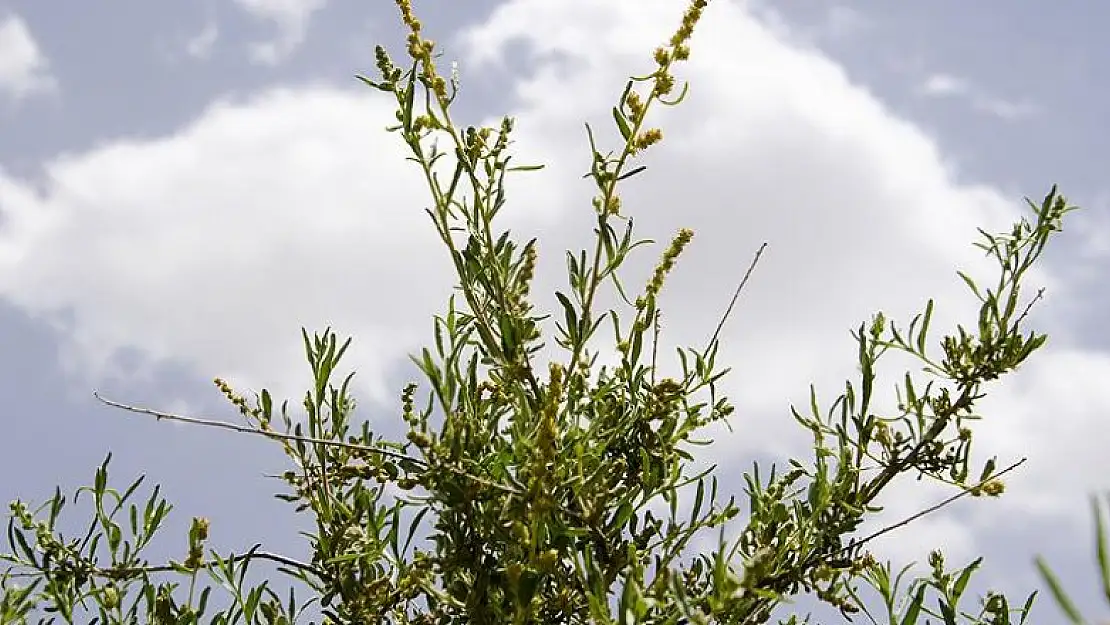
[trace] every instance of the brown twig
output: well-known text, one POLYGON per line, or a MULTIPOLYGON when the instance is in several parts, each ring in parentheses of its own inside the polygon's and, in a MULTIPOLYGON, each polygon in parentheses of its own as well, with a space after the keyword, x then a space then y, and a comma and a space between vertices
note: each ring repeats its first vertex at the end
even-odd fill
MULTIPOLYGON (((240 555, 234 555, 220 559, 224 562, 239 562, 257 559, 271 561, 311 573, 322 579, 328 579, 327 573, 311 565, 280 554, 262 551, 253 551, 240 555)), ((122 567, 105 568, 93 567, 82 572, 93 576, 119 579, 147 573, 164 573, 177 571, 181 569, 172 565, 158 565, 154 566, 122 567)), ((41 573, 19 572, 6 574, 12 578, 24 578, 37 576, 41 573)), ((217 564, 214 559, 201 564, 200 568, 208 568, 217 564)))
POLYGON ((149 409, 125 404, 107 399, 94 390, 94 397, 105 404, 131 412, 140 413, 154 416, 157 420, 166 419, 196 425, 226 429, 241 433, 257 435, 275 439, 326 445, 360 451, 373 453, 401 460, 406 460, 427 468, 427 462, 400 452, 342 441, 309 437, 264 430, 223 421, 193 417, 149 409))
POLYGON ((728 306, 725 312, 722 316, 709 342, 710 347, 716 342, 723 327, 731 313, 735 305, 742 290, 748 281, 762 254, 769 243, 763 242, 758 249, 753 258, 741 281, 735 290, 728 306))
POLYGON ((1022 464, 1026 462, 1027 458, 1022 458, 989 478, 972 487, 966 489, 940 502, 922 510, 896 523, 875 532, 857 541, 852 542, 849 546, 834 555, 838 555, 848 550, 859 546, 876 538, 908 524, 920 518, 936 511, 971 493, 976 492, 985 484, 1015 469, 1022 464))

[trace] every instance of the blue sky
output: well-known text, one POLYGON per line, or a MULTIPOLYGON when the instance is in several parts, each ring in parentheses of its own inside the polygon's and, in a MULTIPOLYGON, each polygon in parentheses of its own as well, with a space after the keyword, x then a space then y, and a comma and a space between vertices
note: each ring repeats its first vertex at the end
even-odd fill
MULTIPOLYGON (((147 420, 98 405, 90 390, 132 403, 234 420, 209 380, 220 375, 242 389, 267 387, 295 400, 308 380, 298 329, 331 326, 356 339, 350 356, 371 421, 392 429, 394 397, 416 373, 404 355, 422 345, 450 290, 449 266, 421 209, 428 201, 397 137, 381 131, 393 119, 390 101, 351 78, 373 70, 373 44, 384 43, 400 57, 402 33, 392 4, 333 0, 215 0, 191 3, 116 2, 110 11, 89 3, 0 0, 0 370, 6 435, 0 460, 0 498, 42 499, 56 485, 82 485, 109 449, 120 482, 145 471, 177 505, 177 528, 191 516, 210 516, 218 547, 295 544, 297 526, 262 475, 283 468, 279 449, 265 442, 147 420)), ((944 545, 954 560, 987 555, 982 583, 1020 593, 1037 585, 1030 559, 1048 555, 1087 606, 1095 600, 1087 495, 1106 486, 1109 399, 1099 391, 1110 373, 1110 334, 1103 324, 1110 199, 1105 179, 1110 93, 1099 73, 1110 59, 1110 12, 1095 3, 790 3, 789 7, 713 0, 679 77, 692 82, 688 102, 658 116, 666 136, 624 198, 643 235, 665 240, 680 225, 698 233, 665 292, 671 342, 701 343, 760 242, 770 246, 724 337, 737 416, 708 454, 740 490, 739 472, 753 460, 806 452, 787 407, 806 400, 810 381, 831 401, 853 368, 854 345, 847 332, 877 309, 906 320, 931 296, 939 299, 938 323, 964 319, 974 308, 953 270, 990 271, 971 247, 976 227, 1004 228, 1019 215, 1021 196, 1041 197, 1054 182, 1080 206, 1034 280, 1049 289, 1034 318, 1051 343, 984 405, 980 457, 1029 458, 1001 501, 966 501, 881 543, 881 553, 901 563, 944 545)), ((548 163, 546 171, 512 181, 506 224, 523 235, 542 233, 538 293, 558 287, 564 250, 589 237, 588 149, 581 121, 603 126, 626 78, 650 68, 650 52, 673 29, 684 3, 677 0, 507 0, 416 3, 429 35, 460 65, 459 116, 466 123, 516 116, 518 160, 548 163)), ((887 500, 892 520, 945 496, 945 490, 906 482, 907 494, 887 500)), ((1057 612, 1043 596, 1039 622, 1053 622, 1057 612)), ((633 264, 632 275, 648 270, 654 251, 633 264)))

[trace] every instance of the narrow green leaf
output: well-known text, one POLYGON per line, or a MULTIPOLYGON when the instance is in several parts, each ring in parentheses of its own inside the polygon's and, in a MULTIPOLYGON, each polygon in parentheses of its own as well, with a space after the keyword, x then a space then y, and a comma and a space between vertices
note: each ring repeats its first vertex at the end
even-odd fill
POLYGON ((110 552, 113 554, 117 553, 120 544, 122 540, 122 532, 120 528, 117 524, 113 523, 108 526, 108 541, 110 552))
POLYGON ((982 472, 979 479, 979 482, 984 482, 992 475, 994 470, 996 466, 996 458, 992 456, 985 464, 982 472))
POLYGON ((392 85, 384 82, 380 83, 374 81, 363 75, 357 75, 354 77, 369 86, 384 92, 392 92, 393 90, 392 85))
POLYGON ((65 504, 65 498, 62 493, 60 487, 56 486, 55 493, 51 500, 50 508, 50 512, 48 520, 48 527, 52 530, 54 529, 58 516, 65 504))
POLYGON ((1063 611, 1073 625, 1083 625, 1084 619, 1073 602, 1064 590, 1059 580, 1042 557, 1037 557, 1035 563, 1043 579, 1048 586, 1061 610, 1063 611))
POLYGON ((925 311, 922 325, 917 336, 917 346, 919 354, 925 354, 926 346, 927 335, 934 307, 934 300, 929 298, 925 311))
POLYGON ((518 594, 520 600, 523 605, 529 605, 537 589, 540 578, 538 573, 530 569, 526 569, 522 572, 518 594))
POLYGON ((616 178, 617 181, 622 181, 642 172, 646 170, 648 166, 638 166, 616 178))
POLYGON ((954 603, 957 603, 965 590, 971 575, 980 565, 983 559, 980 557, 967 566, 962 572, 954 585, 952 594, 954 603))
POLYGON ((921 584, 918 588, 911 602, 901 620, 899 625, 912 625, 916 624, 924 601, 926 586, 921 584))
POLYGON ((424 516, 432 508, 428 507, 422 507, 410 524, 408 535, 405 542, 403 553, 408 551, 408 549, 415 534, 417 527, 424 516))
POLYGON ((263 414, 268 420, 272 414, 272 398, 270 393, 267 389, 263 389, 261 393, 261 406, 263 414))
POLYGON ((206 609, 212 587, 210 586, 204 588, 201 592, 198 603, 198 606, 196 610, 196 615, 199 617, 203 615, 206 609))
POLYGON ((102 465, 97 470, 95 474, 94 485, 94 492, 98 494, 103 494, 106 488, 107 476, 107 467, 111 457, 111 454, 109 454, 102 465))
POLYGON ((566 327, 568 336, 574 343, 578 334, 578 322, 576 313, 572 304, 567 296, 560 292, 556 292, 555 294, 563 308, 566 327))
POLYGON ((1110 541, 1108 541, 1106 519, 1103 515, 1102 507, 1096 496, 1091 500, 1094 511, 1096 529, 1097 559, 1099 565, 1103 591, 1108 603, 1110 603, 1110 541))
POLYGON ((21 530, 15 527, 13 521, 9 526, 9 534, 8 532, 9 541, 14 547, 17 543, 24 555, 32 564, 36 564, 37 560, 35 552, 31 547, 21 530))
POLYGON ((692 511, 691 514, 691 525, 695 523, 701 508, 703 502, 704 492, 704 480, 698 480, 697 489, 692 511))
POLYGON ((390 531, 388 536, 390 545, 394 554, 400 559, 401 555, 399 544, 399 534, 398 527, 400 523, 400 516, 401 508, 399 505, 392 508, 392 514, 393 518, 390 527, 390 531))
POLYGON ((619 604, 618 611, 618 623, 621 625, 631 625, 629 617, 633 615, 633 609, 632 605, 634 601, 635 581, 631 579, 626 579, 619 604))
POLYGON ((957 271, 957 273, 960 277, 970 289, 980 302, 985 303, 985 301, 974 281, 965 273, 961 271, 957 271))
POLYGON ((632 135, 632 132, 624 115, 617 106, 612 108, 612 113, 622 137, 627 142, 632 135))
POLYGON ((404 94, 405 98, 402 111, 402 119, 403 127, 407 130, 412 127, 416 72, 414 70, 410 75, 408 82, 405 88, 404 94))
POLYGON ((632 515, 634 510, 631 504, 627 501, 621 503, 615 516, 609 526, 609 532, 619 530, 625 526, 632 515))
POLYGON ((249 593, 244 606, 244 615, 249 623, 254 621, 254 616, 262 596, 263 587, 260 586, 255 588, 249 593))
POLYGON ((1021 611, 1022 616, 1019 625, 1024 625, 1030 613, 1033 604, 1038 593, 1034 590, 1027 599, 1021 611))
POLYGON ((639 362, 639 359, 642 352, 643 342, 643 331, 637 331, 634 327, 631 332, 631 340, 632 340, 629 358, 629 362, 634 364, 639 362))
POLYGON ((634 85, 634 81, 629 80, 626 85, 619 99, 620 106, 622 107, 626 105, 628 96, 632 89, 634 85))

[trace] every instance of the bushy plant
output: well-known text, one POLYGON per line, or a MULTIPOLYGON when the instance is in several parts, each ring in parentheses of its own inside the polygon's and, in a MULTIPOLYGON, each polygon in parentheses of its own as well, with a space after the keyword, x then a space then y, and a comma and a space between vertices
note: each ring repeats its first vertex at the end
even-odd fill
POLYGON ((621 266, 645 240, 637 238, 620 192, 625 181, 645 170, 636 159, 664 137, 648 120, 654 107, 679 105, 685 92, 673 74, 690 55, 689 40, 708 2, 693 0, 672 37, 654 52, 652 70, 627 82, 611 114, 622 143, 607 151, 587 125, 595 223, 592 249, 566 251, 567 286, 555 294, 560 308, 546 315, 534 308, 530 292, 540 247, 499 227, 498 215, 507 202, 506 175, 539 168, 513 164, 510 155, 511 117, 496 127, 456 127, 450 113, 458 84, 437 68, 435 50, 407 0, 396 0, 408 32, 406 68, 377 47, 377 77, 360 79, 398 103, 394 132, 408 145, 432 196, 428 215, 457 273, 456 293, 434 320, 432 343, 412 358, 424 378, 401 391, 405 440, 388 440, 359 418, 340 362, 351 340, 302 332, 313 379, 299 416, 264 390, 249 400, 218 379, 216 383, 245 419, 246 425, 213 422, 101 400, 151 415, 267 436, 282 445, 291 462, 279 497, 314 516, 309 563, 255 548, 235 555, 206 551, 208 521, 194 518, 184 560, 153 566, 141 554, 171 509, 156 488, 144 506, 130 503, 142 479, 120 492, 108 486, 106 461, 82 495, 90 495, 94 518, 84 538, 66 538, 56 525, 65 500, 60 491, 40 509, 13 502, 0 622, 26 622, 35 616, 110 623, 295 622, 311 604, 329 623, 764 623, 791 597, 809 593, 847 615, 863 611, 874 622, 912 624, 929 615, 946 623, 1024 622, 1033 597, 1017 605, 994 593, 969 608, 963 596, 979 560, 951 570, 937 550, 925 576, 903 584, 906 572, 874 559, 858 529, 880 507, 874 502, 902 476, 923 476, 951 485, 959 495, 999 495, 1003 489, 995 459, 972 463, 973 421, 988 383, 1014 370, 1045 342, 1045 336, 1025 329, 1027 307, 1038 297, 1023 297, 1022 282, 1071 207, 1053 190, 1007 233, 984 235, 978 246, 999 263, 997 281, 988 289, 959 273, 981 303, 978 316, 938 341, 929 338, 934 302, 904 327, 878 314, 857 328, 859 378, 824 409, 813 391, 811 405, 792 409, 793 418, 813 437, 813 456, 742 475, 746 506, 720 496, 717 470, 691 470, 700 431, 734 412, 720 385, 729 368, 719 361, 719 331, 705 347, 682 347, 674 354, 681 374, 662 377, 659 298, 668 274, 695 234, 684 228, 670 240, 646 286, 623 284, 621 266), (878 361, 890 351, 912 355, 924 369, 902 376, 896 409, 881 409, 873 401, 878 361), (311 597, 306 603, 280 596, 271 583, 246 584, 246 569, 259 560, 271 561, 311 597), (717 550, 693 554, 691 541, 708 531, 721 537, 717 550), (213 587, 227 589, 228 605, 216 611, 208 601, 213 587), (616 292, 618 305, 599 311, 599 293, 616 292), (723 540, 727 523, 744 524, 736 541, 723 540), (601 352, 614 354, 615 364, 597 365, 601 352))

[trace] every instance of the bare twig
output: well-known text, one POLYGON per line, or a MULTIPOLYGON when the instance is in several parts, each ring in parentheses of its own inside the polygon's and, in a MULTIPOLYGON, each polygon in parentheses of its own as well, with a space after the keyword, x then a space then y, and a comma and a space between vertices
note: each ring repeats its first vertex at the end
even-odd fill
POLYGON ((241 433, 257 435, 275 439, 326 445, 377 454, 401 460, 405 460, 427 467, 427 462, 400 452, 342 441, 309 437, 264 430, 223 421, 199 418, 154 410, 125 404, 108 399, 94 391, 93 396, 104 404, 132 412, 155 416, 158 420, 165 419, 196 425, 226 429, 241 433))
POLYGON ((723 327, 731 313, 735 305, 742 290, 748 281, 763 252, 769 243, 763 242, 758 249, 753 258, 741 281, 737 287, 725 312, 722 316, 709 342, 710 347, 716 342, 723 327))
POLYGON ((910 523, 920 518, 936 511, 971 493, 979 491, 983 485, 1015 469, 1022 464, 1026 462, 1027 458, 1022 458, 989 478, 972 487, 967 488, 952 496, 934 505, 924 509, 896 523, 875 532, 857 541, 853 541, 850 545, 840 551, 836 555, 863 544, 910 523))
MULTIPOLYGON (((327 573, 311 565, 280 554, 262 551, 253 551, 240 555, 234 555, 221 559, 225 562, 240 562, 252 560, 267 560, 309 572, 323 580, 328 578, 327 573)), ((120 579, 135 576, 142 574, 175 572, 180 569, 171 565, 158 565, 156 566, 119 567, 102 568, 94 567, 81 571, 91 576, 115 579, 120 579)), ((40 576, 40 572, 8 572, 6 577, 17 578, 24 578, 40 576)), ((201 568, 208 568, 217 564, 216 560, 209 560, 201 564, 201 568)))

